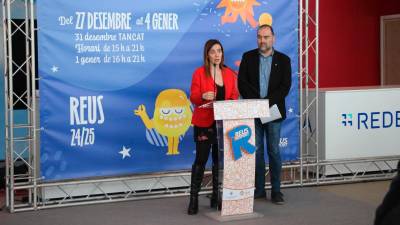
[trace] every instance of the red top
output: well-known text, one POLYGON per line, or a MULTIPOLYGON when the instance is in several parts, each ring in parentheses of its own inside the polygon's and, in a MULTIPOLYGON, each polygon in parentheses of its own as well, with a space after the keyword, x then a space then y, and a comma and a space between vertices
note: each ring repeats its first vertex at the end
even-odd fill
MULTIPOLYGON (((208 127, 212 125, 214 121, 213 108, 199 108, 199 106, 211 101, 205 100, 202 98, 202 94, 206 92, 213 91, 217 91, 213 78, 211 76, 207 76, 205 72, 205 66, 196 69, 193 74, 191 87, 190 100, 195 106, 192 118, 192 124, 199 127, 208 127)), ((227 68, 222 68, 222 74, 225 90, 225 100, 234 100, 238 99, 239 93, 237 87, 237 78, 235 73, 231 69, 227 68)))

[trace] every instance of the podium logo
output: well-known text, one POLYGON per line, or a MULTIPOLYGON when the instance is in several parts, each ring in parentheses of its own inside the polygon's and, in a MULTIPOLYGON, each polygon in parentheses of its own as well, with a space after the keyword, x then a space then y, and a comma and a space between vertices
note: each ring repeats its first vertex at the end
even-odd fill
POLYGON ((380 129, 393 128, 400 128, 400 111, 383 111, 381 112, 377 111, 372 112, 368 112, 348 113, 341 113, 341 125, 344 127, 354 127, 358 130, 380 129))
POLYGON ((249 143, 252 133, 252 131, 250 127, 246 125, 241 125, 234 128, 228 132, 228 136, 231 140, 231 144, 233 153, 233 156, 235 161, 241 158, 242 156, 242 151, 245 151, 250 154, 254 154, 255 150, 256 150, 255 146, 249 143))

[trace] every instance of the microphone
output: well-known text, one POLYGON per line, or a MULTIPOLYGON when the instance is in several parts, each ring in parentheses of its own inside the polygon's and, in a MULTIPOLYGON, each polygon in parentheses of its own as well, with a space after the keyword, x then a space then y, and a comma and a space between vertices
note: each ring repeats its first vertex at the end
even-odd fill
POLYGON ((226 65, 224 65, 222 66, 228 69, 235 74, 238 79, 238 81, 243 83, 250 88, 252 92, 255 92, 253 93, 257 96, 259 96, 259 91, 251 84, 249 82, 238 76, 238 73, 226 65))

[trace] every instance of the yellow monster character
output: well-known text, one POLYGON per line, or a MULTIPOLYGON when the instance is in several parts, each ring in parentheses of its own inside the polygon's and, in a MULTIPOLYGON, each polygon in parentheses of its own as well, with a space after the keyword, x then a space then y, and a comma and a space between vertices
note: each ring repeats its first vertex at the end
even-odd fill
POLYGON ((139 106, 135 111, 134 109, 134 114, 140 117, 148 130, 154 128, 158 133, 167 137, 168 139, 168 150, 167 155, 175 155, 179 154, 178 146, 179 144, 179 137, 187 131, 191 124, 192 112, 190 108, 190 103, 188 99, 186 94, 182 90, 176 89, 168 89, 159 93, 155 103, 155 107, 153 117, 153 119, 150 119, 143 104, 139 106))

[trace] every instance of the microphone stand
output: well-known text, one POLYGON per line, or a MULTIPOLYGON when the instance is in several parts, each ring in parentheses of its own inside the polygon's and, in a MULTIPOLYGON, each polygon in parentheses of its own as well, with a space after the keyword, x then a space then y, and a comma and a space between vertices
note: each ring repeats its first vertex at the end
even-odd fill
POLYGON ((214 84, 214 101, 216 101, 216 94, 217 96, 216 89, 216 65, 214 62, 213 66, 214 72, 214 80, 213 78, 214 84))
MULTIPOLYGON (((222 148, 220 148, 219 143, 220 138, 221 138, 218 131, 218 126, 216 123, 216 130, 215 130, 217 137, 217 146, 218 156, 217 160, 218 165, 217 174, 213 175, 217 177, 217 184, 218 189, 217 194, 217 200, 216 198, 217 204, 217 211, 221 210, 221 206, 220 203, 222 203, 222 197, 220 191, 220 173, 222 162, 223 161, 219 160, 223 158, 221 157, 223 152, 222 148)), ((214 93, 215 97, 214 101, 217 101, 216 96, 217 98, 217 94, 216 92, 218 91, 216 85, 217 87, 216 80, 216 66, 217 66, 214 62, 213 66, 214 72, 214 93)))

